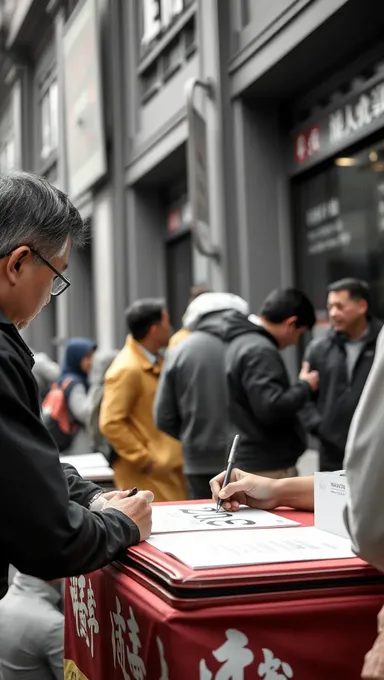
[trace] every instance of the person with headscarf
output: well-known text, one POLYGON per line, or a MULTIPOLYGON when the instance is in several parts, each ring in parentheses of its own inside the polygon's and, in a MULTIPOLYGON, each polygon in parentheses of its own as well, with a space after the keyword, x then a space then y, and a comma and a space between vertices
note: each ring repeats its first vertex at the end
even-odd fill
POLYGON ((67 343, 61 373, 58 383, 64 390, 68 412, 73 422, 77 424, 79 428, 73 438, 69 448, 62 452, 65 455, 74 455, 91 452, 92 446, 88 435, 87 428, 89 413, 89 403, 87 396, 89 385, 89 374, 92 368, 93 355, 96 349, 96 345, 92 340, 85 338, 72 338, 67 343))

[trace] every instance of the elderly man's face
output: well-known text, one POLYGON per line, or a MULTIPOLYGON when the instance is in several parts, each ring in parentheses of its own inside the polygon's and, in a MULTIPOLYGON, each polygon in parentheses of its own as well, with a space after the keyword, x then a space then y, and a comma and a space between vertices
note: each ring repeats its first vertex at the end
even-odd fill
MULTIPOLYGON (((1 305, 4 312, 9 319, 20 330, 26 327, 50 301, 53 282, 56 275, 50 266, 34 256, 28 247, 21 246, 13 252, 4 266, 5 270, 6 284, 2 286, 1 305)), ((49 260, 50 264, 61 273, 65 272, 68 266, 68 261, 70 250, 70 243, 69 238, 61 253, 49 260)))

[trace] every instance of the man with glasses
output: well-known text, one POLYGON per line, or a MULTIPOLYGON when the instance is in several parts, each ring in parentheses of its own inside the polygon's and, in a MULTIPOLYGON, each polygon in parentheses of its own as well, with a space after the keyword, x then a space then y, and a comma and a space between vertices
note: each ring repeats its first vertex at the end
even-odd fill
POLYGON ((65 275, 71 246, 81 246, 86 238, 86 228, 78 212, 65 195, 45 180, 32 175, 22 173, 0 177, 0 439, 2 491, 0 503, 2 520, 0 530, 0 597, 6 592, 8 565, 12 564, 22 572, 47 580, 89 572, 105 565, 113 560, 120 551, 148 537, 151 529, 151 492, 143 491, 131 498, 123 491, 106 494, 97 486, 81 479, 74 467, 60 465, 57 448, 41 421, 37 386, 32 374, 33 356, 19 334, 38 314, 51 298, 64 292, 71 283, 65 275))

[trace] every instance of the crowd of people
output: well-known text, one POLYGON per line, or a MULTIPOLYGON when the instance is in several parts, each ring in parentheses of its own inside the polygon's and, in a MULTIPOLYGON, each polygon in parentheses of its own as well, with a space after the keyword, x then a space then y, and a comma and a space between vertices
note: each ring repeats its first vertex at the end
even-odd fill
MULTIPOLYGON (((226 509, 237 510, 240 503, 270 509, 282 504, 301 509, 313 510, 313 477, 298 477, 297 462, 308 446, 308 435, 318 438, 320 470, 339 470, 345 461, 351 496, 345 517, 356 551, 384 571, 381 487, 384 481, 382 442, 381 389, 384 367, 384 338, 379 321, 372 315, 368 284, 353 277, 330 284, 327 294, 329 326, 321 336, 305 342, 316 321, 314 305, 302 291, 293 288, 271 291, 255 316, 244 299, 228 293, 194 291, 180 329, 173 336, 165 301, 156 299, 138 300, 127 309, 127 340, 120 352, 100 352, 92 339, 74 338, 68 341, 60 367, 44 355, 30 352, 19 333, 53 296, 64 292, 71 282, 65 277, 71 246, 80 246, 86 235, 85 223, 67 197, 45 180, 26 173, 0 177, 0 449, 13 452, 3 460, 2 521, 0 539, 0 677, 62 678, 63 617, 60 605, 62 578, 92 571, 110 563, 120 552, 148 537, 151 530, 151 501, 222 498, 226 509), (108 493, 96 485, 82 479, 74 467, 59 461, 59 451, 63 456, 102 451, 114 469, 116 490, 108 493), (283 356, 284 348, 307 343, 299 375, 292 381, 283 356), (228 448, 235 433, 241 435, 235 468, 230 483, 222 489, 228 448), (37 614, 32 629, 28 617, 19 618, 34 600, 37 614), (8 591, 8 571, 11 564, 18 570, 8 591), (26 630, 21 650, 19 637, 12 630, 26 630), (130 498, 127 493, 134 485, 141 490, 130 498)), ((363 678, 372 678, 383 661, 381 633, 367 660, 363 678)))
MULTIPOLYGON (((381 323, 371 315, 369 289, 365 282, 351 278, 332 283, 328 290, 329 329, 319 337, 307 343, 298 379, 291 381, 282 352, 287 347, 298 344, 315 324, 315 309, 305 294, 295 289, 275 290, 264 301, 257 316, 250 314, 248 302, 233 294, 196 290, 183 318, 183 327, 172 335, 169 317, 164 301, 156 299, 137 300, 127 311, 127 341, 121 352, 99 353, 93 341, 82 338, 71 339, 67 344, 61 369, 57 366, 53 392, 62 391, 72 429, 67 447, 59 447, 64 455, 100 451, 106 454, 114 469, 116 487, 124 490, 128 485, 151 489, 157 501, 207 498, 210 494, 209 480, 223 469, 234 432, 242 437, 236 461, 243 470, 274 478, 297 476, 297 461, 307 448, 309 435, 315 436, 319 445, 319 466, 322 471, 338 470, 342 467, 349 427, 372 365, 381 323)), ((52 375, 53 361, 40 358, 33 368, 41 390, 43 417, 54 435, 49 409, 50 395, 46 388, 47 377, 52 375)))

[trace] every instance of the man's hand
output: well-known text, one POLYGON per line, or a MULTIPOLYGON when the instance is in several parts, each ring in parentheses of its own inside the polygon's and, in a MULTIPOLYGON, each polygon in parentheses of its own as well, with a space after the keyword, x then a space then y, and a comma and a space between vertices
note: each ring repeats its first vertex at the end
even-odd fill
POLYGON ((312 391, 317 391, 319 386, 319 373, 316 371, 311 371, 309 362, 303 362, 302 368, 299 376, 299 380, 307 382, 310 387, 312 391))
POLYGON ((277 480, 244 472, 236 468, 232 471, 230 483, 226 487, 222 488, 225 472, 220 473, 210 481, 213 499, 216 503, 218 498, 223 499, 223 509, 230 511, 235 511, 239 509, 239 506, 244 504, 254 508, 267 509, 272 509, 276 507, 280 504, 277 494, 277 480))
POLYGON ((104 504, 103 511, 112 508, 117 509, 131 519, 138 527, 141 541, 146 540, 150 535, 152 527, 152 510, 151 503, 154 499, 154 495, 150 490, 139 491, 135 496, 129 498, 126 496, 127 492, 120 492, 104 504), (122 498, 121 494, 126 494, 122 498))
POLYGON ((112 491, 108 492, 98 495, 95 500, 90 503, 89 509, 92 511, 101 511, 105 507, 106 503, 114 498, 125 498, 129 492, 125 490, 121 491, 117 490, 112 491))

